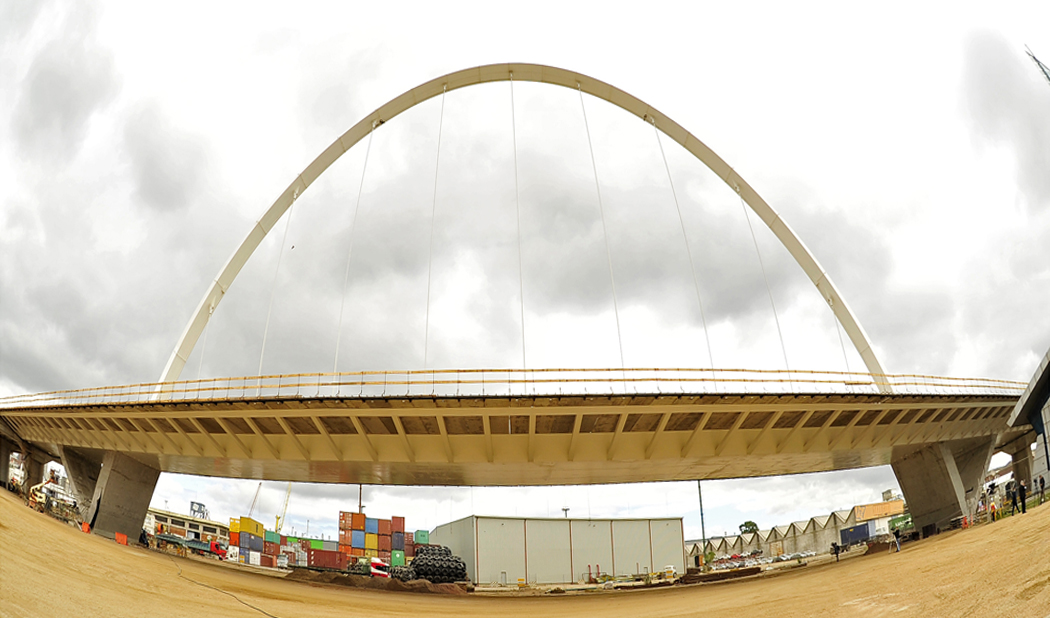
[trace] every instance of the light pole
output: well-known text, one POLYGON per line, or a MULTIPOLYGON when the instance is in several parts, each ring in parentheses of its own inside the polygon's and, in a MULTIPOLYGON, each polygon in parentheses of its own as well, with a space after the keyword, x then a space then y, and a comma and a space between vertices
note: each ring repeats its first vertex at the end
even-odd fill
POLYGON ((698 478, 697 482, 699 501, 702 537, 701 554, 703 563, 702 568, 706 571, 708 567, 707 561, 706 540, 706 534, 703 509, 702 492, 701 482, 698 478))

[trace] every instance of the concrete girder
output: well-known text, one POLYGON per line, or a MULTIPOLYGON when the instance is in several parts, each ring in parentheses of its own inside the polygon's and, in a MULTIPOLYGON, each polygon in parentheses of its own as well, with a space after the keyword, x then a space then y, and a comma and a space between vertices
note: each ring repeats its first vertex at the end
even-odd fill
POLYGON ((75 448, 59 445, 60 457, 73 493, 77 500, 78 510, 83 521, 89 521, 91 504, 95 491, 105 455, 105 451, 75 448))

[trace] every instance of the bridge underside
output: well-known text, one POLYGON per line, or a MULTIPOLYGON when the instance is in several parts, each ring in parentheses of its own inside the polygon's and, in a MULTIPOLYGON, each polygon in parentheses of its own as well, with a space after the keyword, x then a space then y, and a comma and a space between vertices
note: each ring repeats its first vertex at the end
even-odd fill
POLYGON ((836 470, 890 464, 901 447, 977 438, 1004 441, 1029 429, 1008 427, 1007 420, 1017 398, 999 395, 776 395, 496 397, 341 398, 205 401, 4 410, 4 417, 24 438, 55 451, 61 446, 88 452, 120 452, 150 468, 168 472, 225 477, 316 482, 410 485, 556 485, 734 478, 836 470))

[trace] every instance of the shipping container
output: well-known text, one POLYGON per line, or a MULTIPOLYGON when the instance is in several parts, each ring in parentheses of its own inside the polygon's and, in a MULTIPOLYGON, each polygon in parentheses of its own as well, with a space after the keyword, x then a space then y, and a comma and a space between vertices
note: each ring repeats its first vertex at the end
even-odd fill
POLYGON ((229 518, 229 530, 231 533, 240 532, 240 522, 239 518, 229 518))
POLYGON ((239 546, 239 532, 232 532, 231 530, 229 537, 229 545, 234 546, 239 546))
POLYGON ((339 530, 347 530, 351 529, 352 521, 352 517, 353 513, 349 512, 339 511, 339 530))
POLYGON ((311 549, 311 544, 309 539, 301 538, 303 539, 299 539, 299 546, 301 550, 306 551, 311 549))
POLYGON ((326 551, 338 552, 339 548, 339 544, 338 541, 329 541, 325 540, 327 541, 322 541, 322 549, 326 551))
POLYGON ((415 544, 406 544, 404 550, 406 557, 415 557, 415 544))
POLYGON ((404 535, 405 544, 408 545, 414 544, 415 540, 414 539, 414 533, 412 532, 405 532, 404 535))
POLYGON ((391 536, 391 550, 399 550, 403 551, 405 546, 404 537, 404 532, 394 532, 391 536))
POLYGON ((241 532, 248 532, 261 538, 265 537, 265 529, 262 524, 248 517, 240 517, 239 530, 241 532))
POLYGON ((389 536, 392 530, 391 527, 391 520, 378 519, 377 522, 377 533, 380 535, 384 535, 389 536))
POLYGON ((275 532, 270 531, 266 530, 264 533, 264 540, 269 543, 280 544, 280 536, 275 532))
POLYGON ((365 533, 365 543, 364 545, 366 549, 377 550, 378 548, 378 535, 373 533, 365 533))
POLYGON ((374 557, 378 557, 378 551, 374 549, 365 549, 364 552, 364 556, 370 558, 374 557))
POLYGON ((378 543, 377 548, 378 550, 387 552, 391 551, 391 536, 379 535, 377 538, 378 543))
POLYGON ((264 554, 260 556, 260 566, 272 568, 275 566, 276 562, 275 556, 271 555, 264 554))
POLYGON ((262 554, 260 552, 252 551, 249 554, 249 560, 248 564, 255 566, 261 566, 261 558, 262 554))
POLYGON ((284 535, 280 535, 280 539, 279 544, 282 545, 286 545, 288 537, 284 535))
POLYGON ((366 533, 362 530, 351 530, 351 546, 354 547, 363 549, 365 546, 365 539, 366 533))
POLYGON ((281 544, 283 544, 291 546, 298 545, 300 540, 296 537, 287 537, 287 542, 281 544))
POLYGON ((351 513, 351 529, 364 531, 366 526, 366 516, 362 513, 351 513))
POLYGON ((322 568, 337 570, 346 570, 348 559, 347 555, 336 551, 312 550, 307 551, 307 560, 308 566, 322 568))
POLYGON ((289 556, 286 554, 280 554, 276 559, 276 568, 288 568, 290 560, 289 556))
POLYGON ((391 532, 394 533, 398 532, 403 533, 405 532, 405 517, 393 516, 391 519, 391 532))
POLYGON ((352 547, 350 551, 350 555, 356 557, 364 556, 364 548, 352 547))
POLYGON ((396 550, 391 551, 391 557, 390 566, 402 566, 406 564, 406 557, 404 551, 396 550))
POLYGON ((391 560, 391 552, 387 551, 378 551, 378 558, 389 565, 391 560))
POLYGON ((430 543, 429 535, 429 531, 425 530, 417 530, 414 535, 413 541, 416 545, 420 544, 425 545, 430 543))
POLYGON ((351 545, 351 531, 347 529, 340 529, 339 531, 338 540, 341 545, 351 545))
POLYGON ((309 539, 309 549, 314 550, 324 550, 324 541, 317 539, 309 539))
POLYGON ((370 518, 366 518, 365 523, 364 529, 366 533, 378 534, 378 519, 370 518))
POLYGON ((870 521, 863 524, 856 525, 849 528, 842 529, 840 533, 841 546, 848 547, 852 545, 867 541, 870 537, 874 528, 874 521, 870 521))
POLYGON ((264 544, 264 548, 263 553, 270 556, 275 556, 279 553, 278 549, 278 545, 274 543, 266 541, 264 544))

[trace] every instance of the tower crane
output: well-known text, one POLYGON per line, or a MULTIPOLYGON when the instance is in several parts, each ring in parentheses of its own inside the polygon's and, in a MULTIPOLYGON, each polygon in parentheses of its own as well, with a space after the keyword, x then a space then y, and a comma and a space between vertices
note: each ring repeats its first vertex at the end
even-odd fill
POLYGON ((275 529, 276 533, 280 534, 282 531, 289 502, 292 485, 291 481, 289 481, 287 486, 286 495, 282 509, 279 515, 276 516, 275 529))

